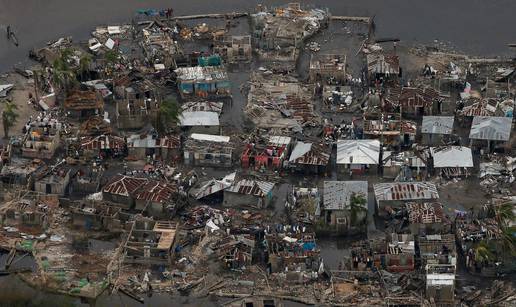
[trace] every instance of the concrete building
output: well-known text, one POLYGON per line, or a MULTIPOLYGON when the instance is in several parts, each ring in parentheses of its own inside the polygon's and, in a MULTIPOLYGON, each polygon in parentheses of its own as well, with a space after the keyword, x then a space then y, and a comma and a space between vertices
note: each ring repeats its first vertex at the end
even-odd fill
POLYGON ((232 165, 232 156, 233 148, 230 142, 230 137, 225 136, 202 134, 197 134, 193 133, 185 143, 184 148, 184 160, 185 164, 210 166, 229 167, 232 165))
POLYGON ((365 220, 367 216, 368 190, 368 185, 367 181, 325 181, 323 191, 323 202, 321 210, 321 226, 317 227, 316 231, 326 230, 334 234, 344 234, 357 233, 365 230, 365 220))
POLYGON ((263 181, 242 179, 234 182, 232 186, 224 190, 224 200, 223 205, 227 207, 238 207, 247 206, 256 207, 262 209, 268 207, 272 199, 272 192, 274 187, 274 183, 263 181))

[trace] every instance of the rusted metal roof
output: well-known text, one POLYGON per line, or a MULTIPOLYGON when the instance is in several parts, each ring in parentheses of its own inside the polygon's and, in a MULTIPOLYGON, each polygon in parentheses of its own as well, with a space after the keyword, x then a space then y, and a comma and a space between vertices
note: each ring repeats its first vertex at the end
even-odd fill
POLYGON ((434 183, 428 182, 393 182, 389 183, 379 183, 374 185, 374 191, 377 202, 382 201, 397 201, 424 199, 435 199, 439 198, 438 192, 436 187, 434 183))
POLYGON ((274 183, 262 181, 254 180, 250 180, 244 179, 239 181, 227 189, 225 191, 236 193, 248 195, 252 195, 260 197, 264 197, 274 188, 274 183))
POLYGON ((174 194, 178 193, 178 187, 174 184, 159 182, 160 181, 149 180, 148 182, 140 187, 135 194, 135 199, 153 202, 163 203, 171 200, 174 194))
POLYGON ((442 203, 433 202, 435 203, 407 203, 406 206, 408 212, 409 222, 412 223, 428 224, 433 223, 438 223, 442 222, 445 218, 443 207, 442 203))
POLYGON ((301 164, 316 165, 320 165, 324 166, 328 164, 330 156, 330 149, 323 144, 298 142, 294 148, 292 152, 290 157, 289 162, 294 163, 301 164))
POLYGON ((81 138, 81 143, 80 147, 84 150, 100 150, 117 149, 121 149, 125 147, 126 143, 124 139, 120 137, 111 135, 102 135, 94 137, 85 137, 81 138))
POLYGON ((79 110, 96 109, 103 108, 104 103, 100 94, 95 91, 75 91, 71 93, 71 94, 67 96, 64 102, 64 108, 68 110, 79 110))
POLYGON ((133 195, 136 191, 138 189, 142 186, 148 183, 149 179, 143 178, 132 177, 124 175, 117 175, 107 184, 103 187, 103 192, 106 193, 123 196, 128 196, 133 195))
POLYGON ((173 149, 180 148, 181 144, 180 137, 178 136, 166 136, 156 140, 156 145, 157 147, 173 149))

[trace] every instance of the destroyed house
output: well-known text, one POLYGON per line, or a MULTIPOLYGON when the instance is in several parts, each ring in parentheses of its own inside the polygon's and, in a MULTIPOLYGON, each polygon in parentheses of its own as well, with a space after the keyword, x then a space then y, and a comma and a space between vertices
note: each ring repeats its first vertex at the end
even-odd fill
POLYGON ((425 291, 427 299, 434 301, 437 306, 454 306, 455 292, 455 265, 439 264, 431 264, 426 266, 426 287, 425 291))
POLYGON ((390 79, 397 80, 401 73, 400 65, 398 56, 393 54, 385 54, 382 52, 376 52, 367 54, 367 67, 368 75, 370 82, 374 82, 376 80, 385 80, 390 79))
POLYGON ((451 178, 449 177, 467 176, 470 174, 470 170, 474 167, 471 148, 460 146, 446 146, 444 147, 431 147, 430 150, 433 161, 433 166, 440 176, 446 177, 451 178))
POLYGON ((250 63, 252 59, 252 55, 251 36, 248 35, 244 36, 225 36, 221 42, 216 42, 214 49, 214 53, 219 54, 227 63, 231 64, 246 63, 250 63))
POLYGON ((424 265, 435 265, 442 264, 455 266, 457 259, 455 234, 451 233, 444 233, 442 234, 428 234, 419 236, 417 244, 418 246, 420 256, 424 265))
POLYGON ((384 215, 393 207, 402 208, 402 207, 406 201, 413 201, 434 200, 440 198, 435 184, 430 182, 391 182, 389 183, 380 183, 374 184, 374 194, 375 194, 377 214, 384 215))
POLYGON ((101 180, 103 173, 100 167, 84 167, 77 170, 76 173, 72 176, 72 180, 70 189, 70 193, 72 193, 75 195, 87 195, 98 192, 100 188, 101 180))
POLYGON ((106 121, 103 117, 99 116, 93 116, 81 123, 79 131, 79 135, 84 136, 89 136, 108 135, 112 133, 112 130, 110 122, 106 121))
POLYGON ((269 207, 272 200, 273 194, 274 183, 270 182, 255 180, 243 179, 234 182, 232 186, 224 190, 224 200, 223 205, 227 207, 235 207, 248 206, 255 207, 260 209, 269 207))
POLYGON ((219 134, 220 132, 219 114, 217 112, 203 111, 183 111, 179 116, 179 123, 182 128, 187 129, 189 133, 219 134))
POLYGON ((116 108, 115 112, 117 123, 117 127, 121 129, 139 129, 143 127, 148 123, 155 123, 158 116, 160 102, 156 94, 156 89, 154 84, 147 80, 142 80, 131 82, 130 80, 120 79, 115 84, 115 90, 117 93, 117 98, 115 102, 116 108))
POLYGON ((331 151, 331 150, 327 145, 319 143, 306 143, 298 141, 295 145, 290 155, 288 163, 289 167, 299 171, 319 173, 323 173, 327 171, 327 165, 328 167, 331 151))
POLYGON ((1 181, 4 186, 20 186, 26 189, 32 189, 34 182, 36 177, 40 176, 48 171, 46 164, 42 161, 38 159, 31 160, 23 159, 11 159, 10 164, 3 165, 0 173, 0 177, 1 181))
POLYGON ((313 224, 316 220, 321 214, 321 210, 320 193, 318 188, 293 187, 291 196, 287 201, 286 206, 288 211, 291 216, 295 218, 299 222, 305 224, 313 224))
POLYGON ((405 179, 405 181, 409 181, 421 173, 418 172, 423 168, 426 168, 426 159, 424 160, 419 153, 411 151, 403 151, 398 153, 391 151, 383 151, 382 158, 383 158, 382 162, 383 166, 382 171, 382 177, 386 178, 390 178, 394 179, 400 175, 402 179, 405 179))
POLYGON ((376 169, 377 165, 379 164, 380 150, 380 140, 337 140, 337 152, 336 163, 340 171, 351 171, 354 173, 363 173, 372 168, 376 169))
POLYGON ((296 61, 299 54, 299 49, 307 38, 314 34, 327 24, 329 17, 328 12, 320 9, 302 10, 299 3, 291 3, 286 6, 275 8, 268 12, 261 12, 251 15, 253 36, 253 44, 257 47, 259 56, 262 60, 292 62, 296 61))
POLYGON ((205 101, 191 101, 187 102, 183 102, 181 106, 182 112, 195 112, 200 111, 209 112, 213 112, 218 113, 219 117, 222 112, 223 107, 224 103, 223 102, 205 101))
POLYGON ((113 232, 122 231, 124 228, 121 215, 121 208, 112 203, 93 201, 79 201, 70 205, 70 208, 72 225, 77 228, 86 230, 105 231, 113 232))
POLYGON ((242 154, 241 159, 242 167, 246 168, 252 166, 256 169, 267 168, 280 169, 283 167, 283 163, 286 159, 290 149, 291 139, 290 137, 282 136, 271 136, 268 141, 261 144, 254 143, 247 144, 242 154))
POLYGON ((321 212, 321 216, 324 220, 324 224, 330 227, 323 227, 334 233, 342 234, 351 231, 359 231, 363 229, 367 215, 368 189, 368 185, 367 181, 325 181, 323 192, 323 203, 321 212))
POLYGON ((389 115, 385 116, 383 115, 364 116, 363 127, 363 133, 366 138, 375 139, 380 139, 383 145, 397 146, 400 145, 406 146, 410 145, 414 142, 417 131, 417 126, 416 122, 402 119, 399 119, 399 116, 389 115))
POLYGON ((148 26, 142 29, 143 39, 142 45, 146 58, 152 58, 155 63, 161 63, 167 67, 176 67, 175 57, 183 53, 177 41, 174 41, 170 35, 170 31, 166 30, 168 27, 155 20, 148 26))
POLYGON ((228 78, 227 72, 223 66, 197 66, 193 67, 182 67, 175 70, 177 77, 177 83, 181 97, 185 99, 194 97, 207 98, 214 98, 229 97, 231 93, 231 84, 228 78))
POLYGON ((230 137, 226 136, 199 134, 193 133, 184 144, 184 160, 185 164, 207 166, 215 166, 230 167, 232 164, 232 156, 233 148, 230 142, 230 137))
POLYGON ((35 227, 44 230, 50 226, 51 211, 54 207, 52 202, 48 202, 43 199, 21 198, 23 199, 18 199, 5 203, 0 212, 0 225, 5 226, 18 227, 22 226, 31 227, 35 227))
POLYGON ((60 142, 60 131, 58 130, 49 129, 48 127, 31 127, 24 140, 22 144, 21 152, 23 157, 30 158, 47 159, 51 159, 54 155, 59 146, 60 142))
POLYGON ((143 178, 134 177, 123 175, 117 175, 112 177, 108 183, 102 188, 103 199, 113 202, 122 204, 126 205, 124 209, 130 209, 134 207, 134 197, 138 189, 139 189, 149 181, 149 179, 143 178))
POLYGON ((126 142, 124 138, 112 135, 100 135, 93 137, 82 137, 80 140, 80 150, 79 154, 89 158, 98 157, 117 157, 124 156, 126 152, 126 142))
POLYGON ((179 189, 177 185, 171 183, 167 183, 151 180, 149 180, 134 192, 135 209, 142 212, 146 212, 150 216, 169 216, 174 215, 182 203, 178 197, 179 193, 179 189))
POLYGON ((219 196, 224 197, 220 195, 225 189, 231 187, 235 179, 236 172, 224 176, 222 179, 212 179, 205 181, 200 184, 200 187, 190 190, 190 195, 197 199, 197 200, 210 197, 213 198, 219 196))
POLYGON ((386 269, 390 272, 405 272, 414 270, 415 266, 415 243, 413 235, 405 234, 398 234, 394 233, 390 235, 389 239, 386 243, 385 262, 386 269))
POLYGON ((34 187, 34 191, 42 193, 51 194, 55 194, 63 196, 67 193, 69 183, 70 183, 71 172, 71 168, 65 165, 60 165, 54 167, 47 172, 40 175, 35 178, 34 187))
POLYGON ((304 232, 306 233, 276 233, 266 234, 265 238, 267 249, 268 260, 267 268, 270 273, 289 272, 291 276, 287 275, 287 281, 294 282, 303 282, 303 273, 307 273, 318 272, 320 265, 320 252, 317 246, 314 233, 304 232))
POLYGON ((434 113, 434 103, 440 106, 442 100, 438 91, 429 87, 422 88, 418 87, 402 87, 401 90, 394 88, 390 88, 388 93, 385 98, 385 102, 391 106, 398 107, 403 114, 410 114, 416 116, 420 116, 434 113))
POLYGON ((168 221, 156 221, 146 218, 135 219, 128 236, 128 239, 124 246, 124 263, 131 264, 160 265, 169 265, 171 262, 171 258, 176 237, 177 226, 174 222, 168 221))
POLYGON ((347 80, 346 69, 346 55, 332 54, 329 54, 317 57, 311 56, 309 67, 309 77, 311 82, 318 82, 323 81, 328 84, 343 83, 347 80))
POLYGON ((251 77, 251 86, 248 95, 248 102, 245 108, 245 112, 255 125, 264 129, 272 129, 274 128, 297 131, 301 131, 303 126, 316 126, 321 124, 321 117, 316 113, 312 100, 313 92, 312 85, 303 85, 294 77, 277 74, 269 75, 262 73, 253 73, 251 77))
POLYGON ((131 159, 143 160, 148 157, 152 157, 155 159, 159 158, 163 160, 177 160, 181 155, 180 148, 181 150, 181 144, 180 137, 175 135, 169 135, 160 137, 155 133, 145 133, 141 134, 136 134, 130 135, 127 139, 128 154, 131 159))
POLYGON ((454 116, 423 116, 423 119, 421 128, 421 132, 423 136, 423 142, 431 145, 438 144, 443 140, 443 136, 447 135, 451 135, 453 131, 454 121, 454 116))
POLYGON ((465 102, 461 101, 458 110, 458 114, 466 117, 477 116, 488 116, 509 117, 513 117, 514 109, 514 100, 509 98, 505 99, 501 98, 481 98, 475 97, 475 98, 466 100, 467 105, 463 106, 465 102))
POLYGON ((450 233, 452 224, 446 215, 442 204, 437 202, 426 202, 422 203, 408 202, 405 204, 407 212, 409 228, 412 234, 417 235, 432 234, 450 233))
POLYGON ((65 112, 75 119, 86 119, 92 116, 99 115, 103 114, 104 106, 104 102, 100 94, 95 91, 79 91, 75 90, 66 97, 63 105, 65 112))
POLYGON ((227 268, 232 269, 241 269, 247 267, 251 265, 253 260, 253 255, 255 247, 255 240, 254 236, 246 234, 241 234, 239 235, 234 235, 226 237, 222 241, 217 244, 215 251, 217 255, 221 258, 227 268))

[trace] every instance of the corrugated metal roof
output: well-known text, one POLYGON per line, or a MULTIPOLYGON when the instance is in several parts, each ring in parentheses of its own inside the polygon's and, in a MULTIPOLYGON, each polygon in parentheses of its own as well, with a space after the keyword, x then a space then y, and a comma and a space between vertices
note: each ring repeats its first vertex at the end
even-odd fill
POLYGON ((379 163, 380 145, 380 140, 339 140, 337 143, 337 164, 362 164, 375 165, 379 163))
POLYGON ((428 182, 392 182, 390 183, 382 183, 374 184, 374 190, 375 196, 377 201, 396 201, 424 199, 435 199, 439 198, 439 193, 438 195, 437 189, 434 183, 428 182))
POLYGON ((127 144, 128 148, 155 148, 156 146, 157 141, 155 137, 153 135, 149 134, 136 134, 129 136, 127 139, 127 144))
POLYGON ((162 203, 166 202, 172 199, 173 195, 177 193, 179 188, 174 184, 159 182, 160 181, 149 180, 146 184, 142 185, 138 190, 135 195, 135 199, 140 200, 162 203))
POLYGON ((437 134, 451 134, 453 130, 454 116, 423 116, 422 127, 422 133, 437 134))
POLYGON ((205 134, 200 134, 194 133, 189 136, 193 139, 203 141, 219 142, 223 142, 227 143, 230 141, 230 137, 228 136, 211 135, 205 134))
POLYGON ((512 123, 512 118, 508 117, 494 117, 474 116, 469 137, 472 139, 497 140, 501 141, 505 141, 509 140, 511 131, 512 123))
MULTIPOLYGON (((324 183, 323 200, 324 208, 328 210, 341 210, 349 208, 352 195, 361 195, 367 200, 368 190, 368 181, 325 181, 324 183)), ((366 202, 363 208, 367 208, 367 202, 366 202)))
POLYGON ((207 196, 218 192, 230 187, 233 183, 235 179, 236 174, 235 172, 226 176, 221 180, 212 179, 202 184, 203 185, 192 194, 196 199, 200 199, 207 196))
POLYGON ((473 167, 473 161, 471 149, 467 147, 459 146, 449 146, 445 147, 432 147, 431 152, 434 162, 434 167, 438 168, 455 167, 473 167))
POLYGON ((219 126, 219 117, 218 113, 214 112, 204 111, 192 111, 194 112, 187 111, 182 113, 179 117, 181 127, 182 126, 219 126))
POLYGON ((291 162, 296 160, 304 155, 309 152, 312 146, 312 143, 305 143, 300 141, 296 143, 296 145, 292 151, 289 160, 291 162))
POLYGON ((291 137, 283 136, 271 136, 269 139, 269 144, 277 146, 285 145, 289 145, 291 141, 291 137))
POLYGON ((140 187, 148 182, 148 179, 144 178, 139 178, 122 175, 117 175, 107 184, 104 186, 103 191, 105 193, 116 194, 114 195, 128 196, 134 193, 140 187))
POLYGON ((435 202, 436 203, 407 203, 406 206, 408 212, 409 222, 411 223, 424 224, 439 223, 443 221, 445 216, 444 215, 443 205, 439 203, 435 202))
POLYGON ((177 79, 183 81, 204 81, 221 80, 225 80, 228 78, 227 73, 222 66, 207 66, 203 67, 199 66, 193 67, 184 67, 178 68, 174 71, 177 75, 177 79))
POLYGON ((226 191, 242 194, 259 196, 260 197, 264 197, 274 188, 274 183, 270 182, 244 179, 237 182, 237 183, 226 189, 226 191))

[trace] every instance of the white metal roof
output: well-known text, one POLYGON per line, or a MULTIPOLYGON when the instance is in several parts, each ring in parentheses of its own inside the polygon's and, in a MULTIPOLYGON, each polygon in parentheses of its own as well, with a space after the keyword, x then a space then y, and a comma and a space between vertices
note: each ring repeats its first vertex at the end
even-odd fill
POLYGON ((454 116, 423 116, 422 127, 422 133, 435 134, 451 134, 453 130, 454 120, 454 116))
POLYGON ((286 145, 290 144, 291 140, 291 137, 283 136, 271 136, 269 140, 269 141, 271 144, 280 145, 286 145))
POLYGON ((504 141, 509 140, 511 131, 512 123, 512 118, 508 117, 497 117, 475 116, 473 119, 469 138, 474 139, 495 140, 504 141))
POLYGON ((192 139, 204 141, 218 142, 222 142, 227 143, 230 141, 230 137, 228 136, 211 135, 207 134, 202 134, 194 133, 190 136, 192 139))
POLYGON ((127 138, 127 146, 131 148, 155 148, 156 146, 156 139, 150 134, 144 135, 142 138, 142 135, 138 134, 133 134, 127 138))
POLYGON ((187 111, 182 113, 179 117, 180 122, 181 126, 219 126, 219 118, 218 113, 214 112, 202 111, 192 111, 194 112, 187 111))
POLYGON ((471 149, 467 147, 459 146, 449 146, 445 147, 432 147, 431 152, 434 162, 434 167, 438 168, 453 167, 473 167, 473 161, 471 149))
POLYGON ((349 208, 351 201, 351 196, 354 194, 362 195, 366 199, 366 203, 364 205, 365 209, 367 207, 367 203, 368 181, 325 181, 324 183, 323 200, 324 208, 330 210, 340 210, 344 209, 349 208))
POLYGON ((379 164, 380 142, 377 140, 339 140, 337 143, 337 164, 379 164))
POLYGON ((296 145, 292 151, 292 152, 289 159, 290 162, 295 160, 301 157, 310 151, 312 146, 312 143, 304 143, 300 141, 296 143, 296 145))

